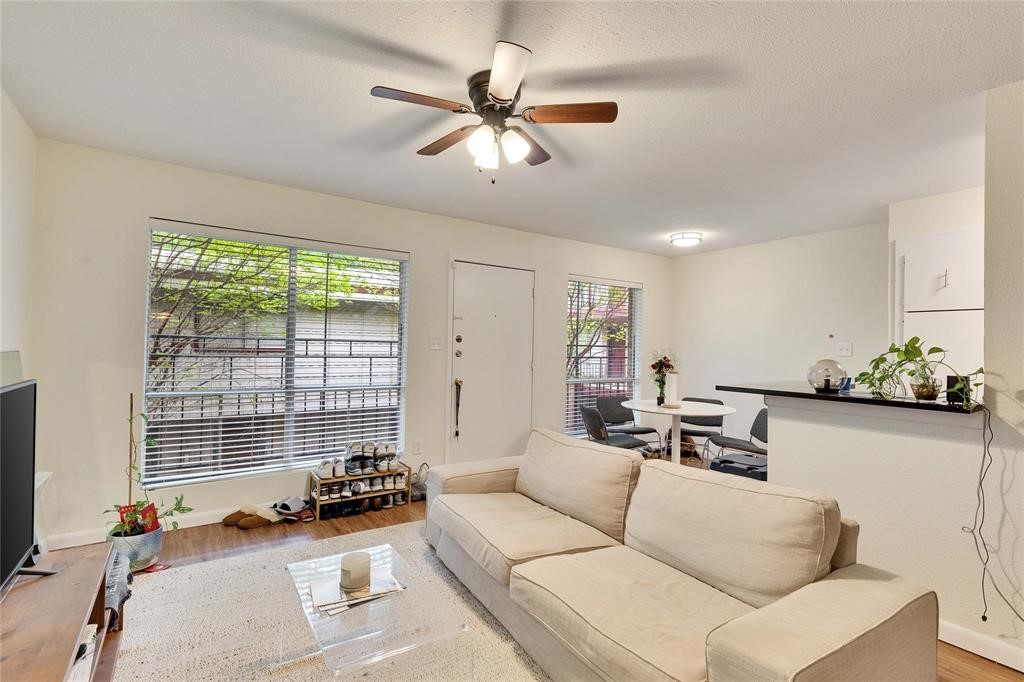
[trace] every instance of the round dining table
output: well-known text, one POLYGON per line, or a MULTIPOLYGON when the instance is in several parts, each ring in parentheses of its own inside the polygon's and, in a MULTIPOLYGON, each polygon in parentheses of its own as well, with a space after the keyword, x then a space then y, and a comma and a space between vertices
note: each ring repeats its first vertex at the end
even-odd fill
POLYGON ((664 415, 672 417, 671 428, 672 441, 671 452, 671 459, 673 463, 680 464, 681 454, 681 423, 684 418, 691 417, 720 417, 736 413, 735 408, 723 405, 693 401, 677 401, 680 407, 668 408, 663 405, 658 405, 656 400, 644 400, 629 400, 622 403, 623 408, 649 414, 664 415))

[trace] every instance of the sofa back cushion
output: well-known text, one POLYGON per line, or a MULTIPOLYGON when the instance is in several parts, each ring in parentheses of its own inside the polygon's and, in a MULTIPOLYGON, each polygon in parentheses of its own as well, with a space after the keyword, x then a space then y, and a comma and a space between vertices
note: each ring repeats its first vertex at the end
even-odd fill
POLYGON ((669 565, 755 607, 762 607, 828 574, 840 531, 840 513, 836 500, 805 491, 659 461, 644 462, 626 521, 625 544, 669 565))
POLYGON ((515 491, 591 526, 620 542, 623 540, 627 507, 638 477, 642 456, 629 450, 610 447, 544 429, 533 429, 516 481, 515 491))

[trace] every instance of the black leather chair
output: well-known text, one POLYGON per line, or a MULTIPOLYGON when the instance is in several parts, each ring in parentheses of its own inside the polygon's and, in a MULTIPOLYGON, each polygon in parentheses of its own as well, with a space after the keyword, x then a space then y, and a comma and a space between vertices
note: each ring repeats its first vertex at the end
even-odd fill
MULTIPOLYGON (((681 436, 688 436, 692 438, 704 438, 702 457, 707 454, 709 439, 714 436, 721 436, 723 427, 723 417, 717 416, 702 417, 698 416, 681 417, 681 436), (703 428, 692 428, 686 425, 698 426, 703 428)), ((709 404, 724 405, 723 401, 711 398, 689 397, 683 397, 683 401, 697 402, 709 404)))
POLYGON ((590 440, 596 442, 615 447, 630 449, 640 448, 647 445, 647 442, 624 433, 610 433, 601 414, 597 409, 581 406, 580 411, 590 440))
POLYGON ((609 433, 622 433, 633 436, 654 434, 658 439, 659 448, 661 444, 661 436, 656 428, 636 425, 633 411, 623 407, 622 403, 629 399, 625 395, 597 397, 596 408, 603 418, 609 433))
POLYGON ((756 416, 750 429, 750 439, 746 440, 720 435, 709 437, 708 442, 722 449, 736 450, 764 456, 768 455, 768 450, 754 443, 755 440, 768 444, 768 408, 762 408, 756 416))

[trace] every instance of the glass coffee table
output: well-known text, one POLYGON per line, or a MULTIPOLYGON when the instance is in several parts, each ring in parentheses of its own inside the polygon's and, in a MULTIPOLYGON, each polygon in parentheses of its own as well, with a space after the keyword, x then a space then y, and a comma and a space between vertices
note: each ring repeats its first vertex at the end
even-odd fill
POLYGON ((314 605, 310 587, 311 582, 327 578, 339 579, 340 563, 344 553, 288 564, 287 568, 297 591, 305 615, 314 635, 329 673, 338 676, 351 674, 357 669, 435 642, 455 637, 466 631, 467 626, 456 612, 442 603, 429 604, 430 595, 422 593, 429 587, 421 585, 392 545, 385 544, 358 550, 370 553, 372 570, 386 570, 406 588, 362 604, 357 604, 336 615, 329 615, 314 605))

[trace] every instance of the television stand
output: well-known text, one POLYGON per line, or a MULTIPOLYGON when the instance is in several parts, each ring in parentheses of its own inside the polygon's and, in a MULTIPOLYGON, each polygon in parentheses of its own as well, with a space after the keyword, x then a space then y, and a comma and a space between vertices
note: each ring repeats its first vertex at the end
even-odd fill
POLYGON ((3 613, 0 623, 0 680, 66 680, 74 664, 80 640, 88 625, 96 625, 95 649, 89 673, 89 680, 108 680, 112 677, 119 641, 118 632, 110 625, 114 619, 119 626, 124 621, 113 610, 105 608, 108 565, 113 549, 107 542, 46 553, 36 568, 26 569, 27 576, 17 578, 0 603, 3 613), (31 577, 42 574, 49 577, 31 577))
POLYGON ((18 569, 17 574, 21 576, 43 576, 56 575, 59 571, 52 570, 29 568, 18 569))

